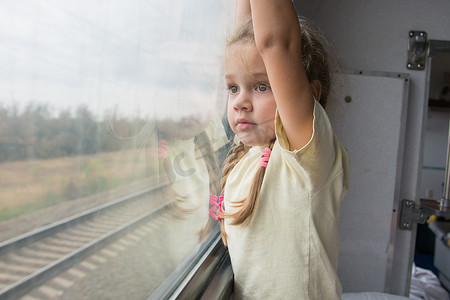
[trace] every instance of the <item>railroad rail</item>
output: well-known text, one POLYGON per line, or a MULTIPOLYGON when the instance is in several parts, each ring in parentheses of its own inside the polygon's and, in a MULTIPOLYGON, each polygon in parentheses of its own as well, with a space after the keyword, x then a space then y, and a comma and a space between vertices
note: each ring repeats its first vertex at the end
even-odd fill
POLYGON ((49 225, 0 243, 0 299, 16 299, 53 277, 113 242, 128 232, 157 217, 171 204, 153 200, 161 197, 151 197, 151 193, 156 193, 168 184, 162 183, 129 195, 49 225))

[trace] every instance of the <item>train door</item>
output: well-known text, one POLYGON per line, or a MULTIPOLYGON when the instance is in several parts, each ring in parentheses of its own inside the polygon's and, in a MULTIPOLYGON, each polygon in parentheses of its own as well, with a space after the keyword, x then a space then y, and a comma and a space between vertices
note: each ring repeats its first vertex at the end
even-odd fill
MULTIPOLYGON (((338 269, 344 292, 360 292, 369 291, 388 292, 386 287, 396 279, 392 278, 392 264, 395 247, 395 236, 399 230, 397 224, 397 209, 399 200, 406 119, 406 115, 409 80, 407 74, 372 72, 354 72, 340 76, 334 99, 326 106, 334 129, 349 153, 351 161, 350 189, 341 206, 341 246, 338 269)), ((410 259, 409 254, 403 257, 407 263, 410 259)))

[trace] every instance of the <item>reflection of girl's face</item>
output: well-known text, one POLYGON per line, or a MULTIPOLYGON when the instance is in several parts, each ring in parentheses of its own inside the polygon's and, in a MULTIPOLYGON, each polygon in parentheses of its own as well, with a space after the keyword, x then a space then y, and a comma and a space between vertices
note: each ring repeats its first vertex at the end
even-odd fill
POLYGON ((178 120, 173 120, 169 119, 159 120, 156 123, 159 131, 161 131, 167 138, 171 138, 185 140, 190 139, 194 137, 200 133, 206 128, 208 124, 212 117, 205 118, 204 116, 194 115, 190 115, 188 116, 184 116, 178 120))
POLYGON ((175 95, 171 95, 168 97, 163 97, 158 106, 156 113, 156 124, 160 132, 164 133, 167 138, 172 138, 186 140, 194 137, 204 130, 208 125, 214 112, 215 97, 214 93, 209 93, 193 92, 189 90, 185 90, 175 95))

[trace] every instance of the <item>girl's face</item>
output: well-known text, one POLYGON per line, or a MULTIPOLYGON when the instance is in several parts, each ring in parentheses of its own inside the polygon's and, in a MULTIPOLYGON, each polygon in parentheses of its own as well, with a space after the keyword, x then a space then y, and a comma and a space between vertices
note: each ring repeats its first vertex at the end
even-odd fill
POLYGON ((268 145, 275 137, 275 129, 274 122, 276 107, 276 103, 269 82, 266 70, 262 59, 255 45, 239 44, 228 46, 225 58, 225 79, 229 91, 229 95, 227 111, 228 121, 233 131, 245 145, 253 146, 260 145, 268 145))

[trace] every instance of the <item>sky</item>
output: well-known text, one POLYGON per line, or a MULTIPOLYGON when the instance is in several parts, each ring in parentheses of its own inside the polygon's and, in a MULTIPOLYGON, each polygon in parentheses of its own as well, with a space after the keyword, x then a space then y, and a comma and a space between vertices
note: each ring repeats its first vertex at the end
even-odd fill
POLYGON ((222 79, 222 58, 223 46, 234 8, 230 1, 224 0, 61 0, 1 0, 0 5, 0 96, 0 106, 18 105, 21 109, 30 103, 47 105, 56 113, 62 110, 72 110, 81 105, 86 105, 100 119, 106 112, 114 110, 123 116, 145 115, 176 119, 197 110, 207 111, 223 106, 225 86, 222 79))

